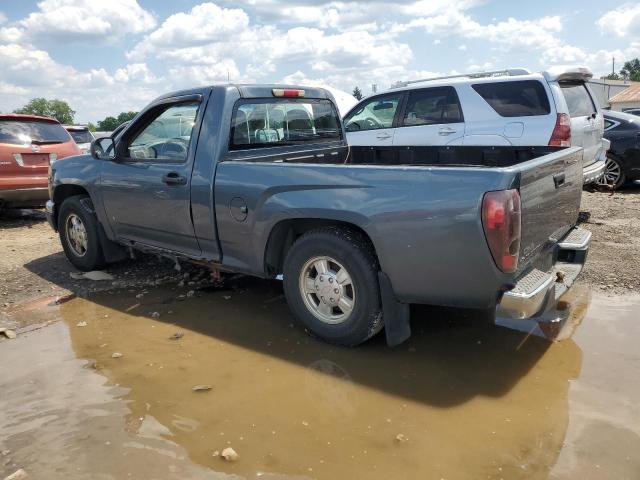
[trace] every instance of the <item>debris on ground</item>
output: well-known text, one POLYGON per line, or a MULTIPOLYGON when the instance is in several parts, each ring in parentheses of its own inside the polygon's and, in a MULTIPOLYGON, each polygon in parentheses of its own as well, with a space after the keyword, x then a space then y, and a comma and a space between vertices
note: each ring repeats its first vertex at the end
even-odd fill
POLYGON ((397 436, 396 434, 395 440, 398 442, 404 442, 408 441, 408 439, 404 434, 400 433, 397 436))
POLYGON ((212 386, 210 385, 197 385, 191 388, 195 392, 201 392, 208 391, 212 389, 212 386))
POLYGON ((168 338, 171 340, 177 340, 181 339, 184 335, 184 333, 182 332, 177 332, 168 338))
POLYGON ((112 354, 112 358, 119 358, 123 357, 123 354, 119 352, 115 352, 112 354))
POLYGON ((88 272, 70 272, 70 277, 77 280, 87 279, 90 280, 95 281, 114 280, 114 277, 108 273, 103 271, 90 271, 88 272))
POLYGON ((4 327, 0 327, 0 336, 4 335, 6 338, 11 339, 15 339, 17 335, 16 335, 15 331, 4 327))
POLYGON ((82 322, 78 322, 76 326, 79 327, 86 327, 88 325, 86 321, 80 321, 82 322))
POLYGON ((18 480, 27 479, 28 475, 27 473, 24 469, 20 469, 18 470, 12 474, 4 478, 4 480, 18 480))
POLYGON ((160 317, 160 313, 156 311, 157 312, 152 312, 151 317, 155 319, 161 318, 160 317))
POLYGON ((232 461, 230 462, 236 461, 239 457, 239 456, 236 451, 232 448, 228 447, 223 450, 222 449, 221 457, 225 459, 227 461, 232 461))
POLYGON ((193 297, 195 295, 195 291, 193 290, 191 290, 187 292, 186 296, 189 298, 193 297))

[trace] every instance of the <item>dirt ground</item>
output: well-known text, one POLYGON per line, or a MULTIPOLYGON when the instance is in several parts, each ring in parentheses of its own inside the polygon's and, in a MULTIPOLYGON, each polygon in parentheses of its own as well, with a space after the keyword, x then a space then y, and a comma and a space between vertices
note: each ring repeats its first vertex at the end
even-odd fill
POLYGON ((14 214, 0 220, 0 299, 0 325, 16 328, 17 339, 0 341, 0 402, 0 479, 23 468, 30 477, 65 480, 147 478, 162 480, 191 478, 205 480, 259 478, 268 480, 429 478, 548 479, 554 480, 640 478, 640 383, 640 356, 638 352, 640 297, 638 246, 640 235, 640 187, 614 193, 584 192, 581 221, 594 235, 582 281, 572 289, 568 316, 552 343, 533 321, 521 320, 488 326, 468 312, 424 307, 412 310, 412 337, 399 348, 389 349, 380 335, 357 349, 338 348, 312 338, 295 325, 284 300, 281 283, 236 276, 215 284, 206 270, 185 264, 179 272, 169 260, 144 255, 107 268, 112 280, 76 279, 42 213, 14 214), (231 462, 222 455, 230 447, 240 456, 231 462))

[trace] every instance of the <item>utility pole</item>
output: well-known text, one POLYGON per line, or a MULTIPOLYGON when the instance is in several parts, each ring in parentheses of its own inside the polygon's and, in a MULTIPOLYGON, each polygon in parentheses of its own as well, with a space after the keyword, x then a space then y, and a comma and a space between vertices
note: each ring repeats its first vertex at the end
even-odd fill
POLYGON ((612 57, 612 75, 615 75, 615 57, 612 57))
POLYGON ((373 94, 377 93, 377 84, 372 84, 371 86, 372 92, 373 94))

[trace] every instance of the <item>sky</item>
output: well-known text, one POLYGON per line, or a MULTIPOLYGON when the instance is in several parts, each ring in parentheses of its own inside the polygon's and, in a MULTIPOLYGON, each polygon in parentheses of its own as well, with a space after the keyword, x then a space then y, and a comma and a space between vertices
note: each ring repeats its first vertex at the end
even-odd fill
POLYGON ((554 1, 427 0, 381 1, 240 0, 207 2, 187 0, 0 0, 0 112, 13 111, 35 97, 57 98, 67 101, 76 112, 76 123, 93 122, 122 111, 139 110, 158 95, 178 89, 225 82, 323 84, 351 92, 356 84, 367 95, 375 83, 383 91, 396 81, 430 77, 434 75, 518 67, 539 71, 553 65, 580 64, 589 66, 597 76, 609 73, 613 56, 618 71, 624 61, 640 56, 640 2, 572 0, 554 1))

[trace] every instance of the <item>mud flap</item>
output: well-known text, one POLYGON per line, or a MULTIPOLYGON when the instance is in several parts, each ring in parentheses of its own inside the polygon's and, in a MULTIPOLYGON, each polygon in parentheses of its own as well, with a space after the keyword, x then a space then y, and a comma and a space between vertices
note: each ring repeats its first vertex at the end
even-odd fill
POLYGON ((383 316, 386 338, 388 346, 393 347, 401 344, 411 336, 410 319, 410 305, 398 302, 393 291, 391 283, 387 275, 382 272, 378 272, 378 276, 381 294, 383 316))

